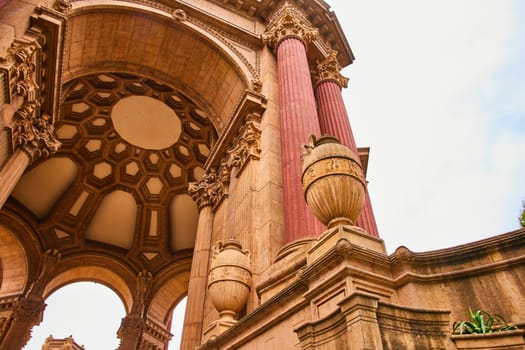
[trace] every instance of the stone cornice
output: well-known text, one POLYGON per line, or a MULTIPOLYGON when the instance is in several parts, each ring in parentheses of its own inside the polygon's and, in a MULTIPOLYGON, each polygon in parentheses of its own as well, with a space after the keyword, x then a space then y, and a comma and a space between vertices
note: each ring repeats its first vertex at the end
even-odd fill
POLYGON ((405 247, 399 247, 389 258, 392 263, 392 273, 397 288, 411 282, 424 283, 433 283, 477 276, 523 265, 525 264, 525 229, 521 229, 512 232, 483 240, 455 247, 422 253, 413 253, 405 247))
POLYGON ((338 84, 342 88, 346 88, 348 85, 348 78, 344 77, 340 72, 341 68, 337 58, 337 51, 331 51, 326 58, 317 61, 317 71, 314 76, 314 80, 315 86, 325 81, 332 81, 338 84))
POLYGON ((281 41, 292 36, 302 41, 306 45, 318 37, 319 33, 318 29, 314 28, 303 13, 294 6, 286 2, 285 2, 283 6, 274 13, 270 19, 265 31, 262 35, 263 41, 269 46, 276 49, 281 41))

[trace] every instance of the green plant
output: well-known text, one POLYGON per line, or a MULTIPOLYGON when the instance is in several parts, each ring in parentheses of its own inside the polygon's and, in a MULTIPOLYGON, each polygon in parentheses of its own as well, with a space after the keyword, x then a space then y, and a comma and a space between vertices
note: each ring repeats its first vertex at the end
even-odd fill
POLYGON ((499 315, 492 315, 487 312, 482 310, 478 310, 474 313, 469 307, 468 312, 469 310, 470 321, 455 321, 453 325, 452 334, 483 334, 517 329, 517 327, 509 324, 499 315))

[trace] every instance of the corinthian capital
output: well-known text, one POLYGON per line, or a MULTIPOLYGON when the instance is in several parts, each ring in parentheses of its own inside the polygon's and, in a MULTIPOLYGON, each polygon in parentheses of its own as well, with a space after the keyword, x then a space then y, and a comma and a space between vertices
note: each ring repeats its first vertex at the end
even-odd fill
POLYGON ((276 11, 270 19, 266 29, 262 36, 263 41, 270 47, 277 47, 282 40, 288 37, 295 37, 301 40, 306 44, 314 40, 319 34, 318 29, 313 28, 307 18, 296 7, 286 2, 278 11, 276 11))
POLYGON ((237 178, 247 165, 250 160, 259 160, 261 151, 260 147, 261 131, 260 125, 261 115, 254 113, 250 113, 246 118, 244 124, 240 129, 239 134, 234 140, 233 145, 227 152, 227 163, 230 169, 237 168, 237 178))
POLYGON ((30 157, 32 161, 52 155, 58 150, 61 145, 55 135, 54 128, 49 117, 39 112, 39 104, 35 101, 31 101, 25 103, 15 114, 15 123, 13 129, 13 139, 15 147, 21 147, 30 157))
POLYGON ((229 170, 222 167, 217 173, 216 169, 210 169, 202 178, 199 182, 190 182, 188 192, 196 203, 199 209, 201 209, 206 206, 211 206, 215 207, 220 204, 227 194, 229 179, 229 170))
POLYGON ((328 80, 333 81, 339 84, 339 86, 347 88, 348 82, 348 78, 347 78, 340 74, 341 68, 337 59, 337 51, 331 51, 326 58, 317 61, 317 74, 314 79, 316 84, 328 80))

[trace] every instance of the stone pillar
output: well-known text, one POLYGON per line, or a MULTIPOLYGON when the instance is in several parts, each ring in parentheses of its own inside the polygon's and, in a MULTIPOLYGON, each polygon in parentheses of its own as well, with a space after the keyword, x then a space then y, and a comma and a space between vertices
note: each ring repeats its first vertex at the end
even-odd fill
POLYGON ((25 102, 20 109, 15 113, 13 124, 11 130, 14 152, 0 171, 0 208, 2 207, 19 180, 28 165, 40 158, 45 158, 55 153, 61 145, 59 141, 55 138, 54 128, 49 117, 45 115, 40 115, 40 107, 37 101, 25 102))
POLYGON ((381 339, 381 334, 377 318, 377 313, 379 298, 370 294, 355 292, 339 303, 340 309, 346 320, 347 333, 346 331, 347 344, 351 344, 352 349, 361 350, 383 350, 381 339))
POLYGON ((223 193, 222 180, 229 181, 229 172, 223 179, 212 171, 205 174, 203 178, 197 183, 190 183, 189 192, 196 202, 200 212, 198 221, 189 283, 186 309, 181 344, 181 349, 194 349, 201 343, 202 331, 202 324, 204 316, 204 303, 207 287, 207 280, 210 258, 213 221, 213 207, 219 198, 217 193, 223 193))
POLYGON ((318 31, 312 27, 303 14, 292 5, 285 3, 283 7, 273 15, 262 38, 268 46, 275 48, 277 56, 279 87, 279 107, 283 176, 283 184, 285 219, 285 239, 287 243, 310 236, 315 236, 322 232, 325 228, 313 215, 307 207, 301 186, 302 154, 302 145, 307 143, 311 134, 320 135, 320 130, 310 73, 306 52, 307 43, 311 41, 318 35, 318 31))
POLYGON ((54 269, 61 258, 61 254, 56 250, 48 250, 42 254, 40 262, 40 270, 39 274, 29 288, 25 296, 20 299, 14 309, 8 329, 2 342, 0 345, 0 349, 22 349, 30 339, 32 328, 37 325, 42 321, 43 313, 46 305, 42 296, 45 287, 54 269))
POLYGON ((1 345, 0 344, 0 349, 22 349, 30 339, 33 326, 40 324, 46 304, 42 297, 34 295, 33 295, 20 299, 13 313, 9 328, 1 345))
POLYGON ((124 318, 118 331, 118 336, 121 341, 119 348, 123 350, 130 349, 138 349, 139 344, 146 329, 146 322, 144 321, 145 315, 145 299, 152 281, 152 274, 145 270, 138 273, 136 281, 133 305, 130 314, 124 318))
POLYGON ((30 159, 28 155, 22 150, 19 147, 8 159, 6 163, 0 171, 0 209, 7 199, 14 188, 27 167, 30 163, 30 159))
POLYGON ((141 336, 143 332, 145 327, 143 319, 137 315, 131 315, 131 314, 122 319, 123 320, 120 327, 118 331, 118 337, 121 341, 118 349, 121 350, 134 349, 138 349, 140 342, 141 336))
MULTIPOLYGON (((337 137, 342 144, 348 147, 358 155, 358 151, 352 131, 342 95, 342 88, 347 87, 348 79, 342 76, 340 73, 341 68, 337 60, 337 51, 332 51, 325 59, 317 63, 318 74, 315 78, 316 82, 315 90, 318 106, 319 119, 321 134, 329 134, 337 137)), ((365 193, 365 203, 362 211, 357 221, 357 225, 363 228, 370 234, 379 238, 377 227, 368 192, 365 193)))

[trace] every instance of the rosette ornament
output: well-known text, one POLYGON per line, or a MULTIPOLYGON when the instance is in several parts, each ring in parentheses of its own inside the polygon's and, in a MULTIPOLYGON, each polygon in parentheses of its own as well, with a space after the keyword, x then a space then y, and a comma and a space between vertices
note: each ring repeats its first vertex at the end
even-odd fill
POLYGON ((347 147, 340 144, 337 138, 327 135, 317 138, 312 134, 303 156, 302 184, 306 202, 316 217, 329 228, 341 225, 354 225, 364 205, 366 186, 362 168, 356 154, 347 147))

